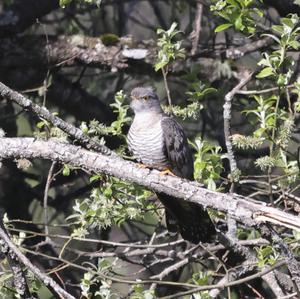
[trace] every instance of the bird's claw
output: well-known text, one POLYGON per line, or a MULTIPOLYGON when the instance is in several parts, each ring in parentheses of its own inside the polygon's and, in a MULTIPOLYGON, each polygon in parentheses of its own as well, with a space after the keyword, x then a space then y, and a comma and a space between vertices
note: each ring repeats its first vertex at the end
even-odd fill
POLYGON ((162 171, 160 171, 159 175, 163 176, 166 175, 176 176, 170 169, 166 169, 162 171))

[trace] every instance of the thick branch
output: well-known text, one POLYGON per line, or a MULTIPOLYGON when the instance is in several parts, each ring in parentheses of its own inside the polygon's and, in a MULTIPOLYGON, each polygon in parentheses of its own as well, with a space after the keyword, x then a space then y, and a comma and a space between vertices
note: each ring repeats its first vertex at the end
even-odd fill
POLYGON ((245 45, 238 47, 232 47, 226 50, 226 58, 231 59, 237 59, 249 53, 251 53, 267 47, 274 43, 274 40, 271 38, 268 37, 264 38, 260 38, 259 40, 252 42, 246 43, 245 45))
MULTIPOLYGON (((124 70, 138 74, 148 74, 152 73, 155 77, 154 64, 157 51, 156 42, 153 40, 145 40, 139 41, 126 37, 115 37, 116 41, 111 44, 103 43, 102 38, 79 35, 67 36, 49 36, 47 41, 44 36, 37 36, 27 35, 13 39, 5 39, 0 42, 0 52, 6 53, 5 57, 0 57, 0 62, 1 68, 29 68, 33 66, 37 68, 45 68, 61 66, 74 66, 83 65, 91 67, 95 67, 116 72, 119 70, 124 70), (6 49, 10 49, 9 53, 6 49)), ((270 39, 266 38, 261 40, 248 43, 240 47, 226 49, 225 47, 217 51, 213 49, 210 50, 206 49, 201 50, 200 44, 198 44, 197 51, 193 49, 193 56, 187 52, 187 58, 192 57, 195 64, 195 60, 204 67, 208 64, 214 67, 214 59, 220 59, 226 51, 227 58, 235 59, 270 45, 270 39)), ((191 65, 190 59, 178 60, 172 63, 172 74, 179 74, 191 65)), ((192 48, 190 44, 187 44, 186 49, 192 48)), ((207 69, 202 72, 207 72, 207 69)))
POLYGON ((129 181, 133 182, 158 192, 162 192, 172 196, 196 203, 205 207, 213 208, 226 213, 238 221, 248 226, 256 226, 262 222, 271 223, 300 231, 300 218, 275 208, 269 207, 262 203, 234 194, 229 195, 208 190, 204 188, 198 183, 171 176, 161 176, 157 170, 141 169, 135 163, 126 161, 116 156, 108 156, 87 151, 81 147, 55 141, 42 141, 31 138, 0 138, 0 158, 5 159, 24 158, 31 159, 38 158, 47 159, 60 162, 99 173, 104 173, 129 181))

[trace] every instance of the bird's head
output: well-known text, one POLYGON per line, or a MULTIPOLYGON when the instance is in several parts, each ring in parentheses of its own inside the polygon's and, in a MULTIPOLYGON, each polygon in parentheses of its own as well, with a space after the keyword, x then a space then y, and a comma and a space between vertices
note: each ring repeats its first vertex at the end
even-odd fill
POLYGON ((130 107, 133 109, 134 113, 145 112, 151 112, 162 113, 163 111, 160 105, 159 99, 157 95, 153 90, 151 87, 137 87, 132 90, 131 94, 131 98, 130 107))

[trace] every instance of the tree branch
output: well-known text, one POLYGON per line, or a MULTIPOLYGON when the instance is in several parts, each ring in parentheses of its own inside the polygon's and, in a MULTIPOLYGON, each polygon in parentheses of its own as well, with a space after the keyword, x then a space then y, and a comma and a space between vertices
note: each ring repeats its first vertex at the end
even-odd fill
MULTIPOLYGON (((22 269, 21 265, 16 255, 15 254, 3 240, 0 240, 1 251, 6 257, 9 265, 13 274, 13 280, 16 291, 20 298, 29 299, 34 299, 34 298, 30 293, 25 274, 22 269)), ((1 218, 0 223, 0 229, 5 233, 7 232, 6 231, 3 223, 1 218)), ((3 215, 0 216, 3 217, 3 215)))
POLYGON ((25 158, 29 159, 40 158, 56 161, 92 171, 96 173, 105 173, 119 178, 125 180, 133 182, 158 192, 162 192, 175 197, 207 207, 216 209, 226 213, 238 221, 249 227, 256 227, 258 224, 266 222, 300 231, 300 218, 288 213, 275 208, 269 207, 264 204, 236 194, 224 194, 205 189, 199 183, 186 180, 171 176, 161 176, 157 170, 143 169, 139 168, 136 163, 126 161, 119 157, 115 156, 108 156, 88 151, 78 146, 51 140, 46 141, 36 140, 33 138, 0 138, 0 158, 4 159, 25 158))
POLYGON ((48 276, 43 273, 30 262, 20 251, 12 242, 10 239, 1 227, 0 228, 0 238, 18 258, 20 262, 26 266, 31 272, 49 288, 53 293, 57 295, 61 298, 71 299, 75 299, 75 298, 63 289, 52 279, 48 276))
POLYGON ((53 125, 61 129, 87 148, 89 148, 107 155, 115 155, 114 152, 107 148, 107 147, 96 142, 88 136, 84 134, 81 130, 66 122, 53 114, 48 110, 44 107, 42 107, 34 103, 19 93, 11 89, 2 83, 0 81, 0 95, 4 98, 8 100, 12 101, 16 103, 22 107, 27 111, 31 112, 43 119, 47 120, 53 125))

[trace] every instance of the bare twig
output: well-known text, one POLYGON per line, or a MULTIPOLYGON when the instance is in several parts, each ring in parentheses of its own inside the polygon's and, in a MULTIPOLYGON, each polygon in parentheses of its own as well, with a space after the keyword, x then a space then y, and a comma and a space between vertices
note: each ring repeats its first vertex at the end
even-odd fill
POLYGON ((252 73, 242 80, 229 92, 225 95, 225 102, 223 107, 224 109, 223 115, 224 119, 224 131, 225 141, 227 149, 228 158, 230 163, 230 169, 232 174, 234 174, 237 170, 237 164, 234 156, 231 139, 230 137, 231 135, 230 130, 231 112, 232 100, 234 96, 237 92, 239 90, 244 86, 251 80, 252 74, 252 73))
MULTIPOLYGON (((239 90, 235 93, 237 94, 248 95, 263 94, 268 93, 275 91, 278 91, 279 89, 279 87, 271 87, 273 88, 269 88, 261 90, 239 90)), ((294 84, 291 84, 286 86, 287 89, 294 88, 294 84)))
MULTIPOLYGON (((54 163, 53 161, 49 170, 45 187, 44 194, 43 202, 44 216, 44 221, 45 225, 44 227, 45 231, 45 235, 49 236, 49 232, 48 223, 49 222, 48 215, 48 193, 51 182, 53 178, 53 173, 56 163, 54 160, 54 163)), ((48 241, 48 237, 46 237, 46 241, 48 241)))
POLYGON ((274 43, 274 40, 272 38, 268 37, 264 38, 261 38, 256 41, 250 43, 246 43, 245 45, 238 47, 226 49, 226 57, 230 59, 236 59, 241 57, 248 53, 250 53, 266 47, 274 43))
POLYGON ((170 94, 170 90, 168 84, 167 78, 168 70, 168 66, 165 67, 167 68, 163 67, 162 66, 162 71, 164 82, 165 87, 167 95, 169 107, 170 109, 171 114, 172 112, 172 102, 170 94))
POLYGON ((252 275, 246 277, 238 280, 223 284, 224 285, 212 285, 200 286, 191 290, 180 292, 176 293, 178 294, 161 297, 161 299, 163 299, 182 298, 183 296, 206 290, 212 290, 210 289, 220 288, 222 289, 227 287, 234 286, 247 282, 253 279, 258 278, 285 264, 285 261, 281 261, 276 264, 270 268, 252 275))

